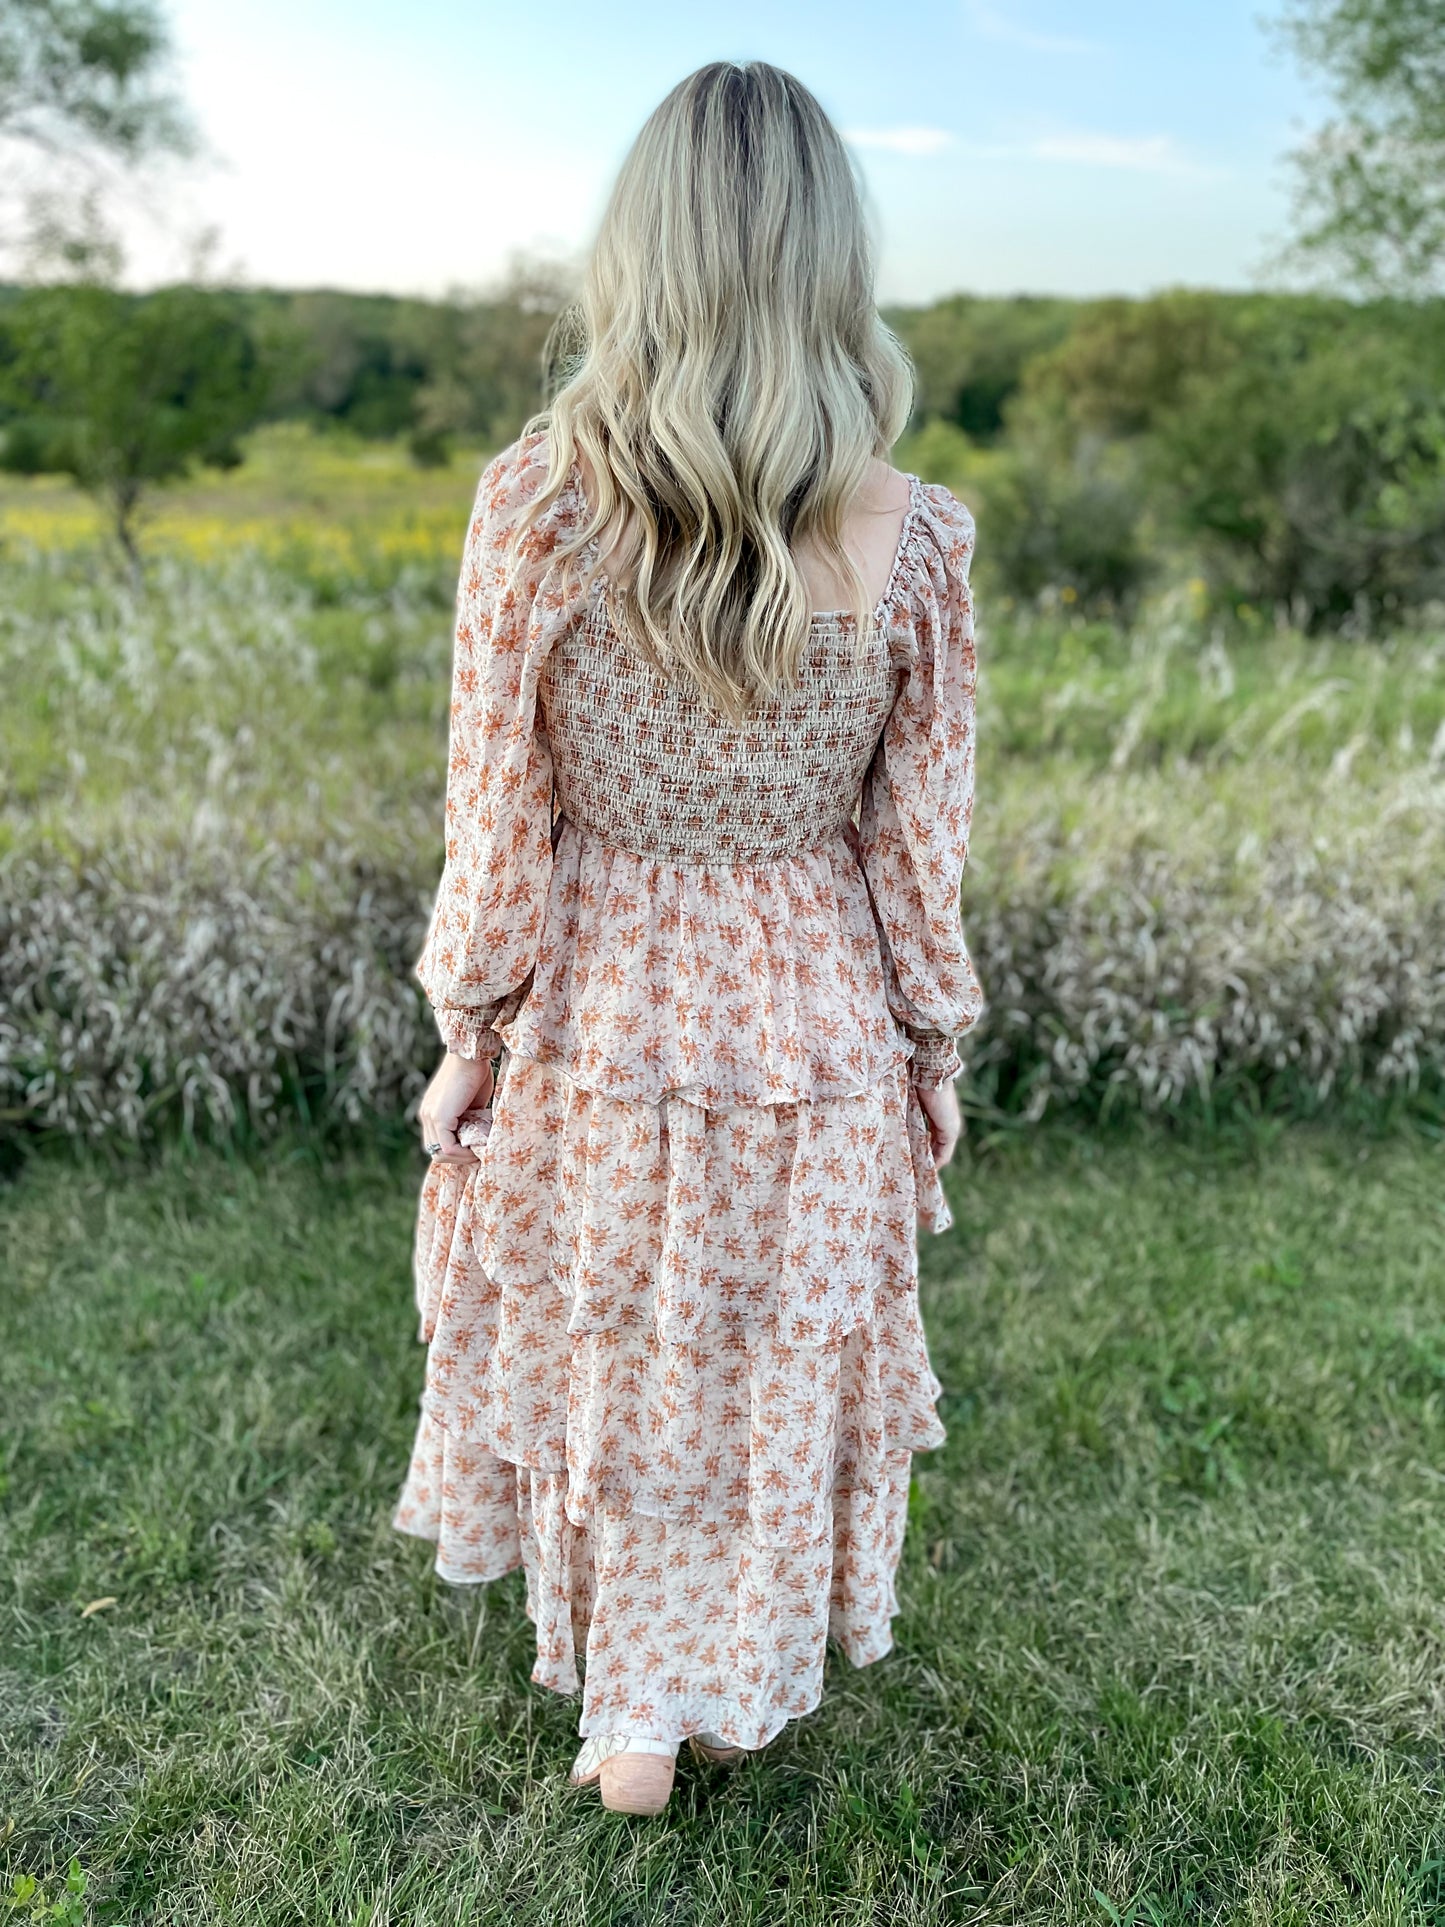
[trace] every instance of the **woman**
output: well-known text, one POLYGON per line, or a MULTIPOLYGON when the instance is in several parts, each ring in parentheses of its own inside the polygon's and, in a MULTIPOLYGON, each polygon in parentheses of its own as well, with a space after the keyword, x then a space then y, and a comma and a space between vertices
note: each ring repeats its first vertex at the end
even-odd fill
POLYGON ((437 1543, 436 1571, 469 1584, 524 1566, 540 1684, 583 1697, 574 1780, 620 1811, 656 1812, 667 1802, 680 1740, 709 1760, 737 1759, 819 1704, 827 1636, 859 1667, 889 1651, 912 1453, 944 1441, 917 1300, 916 1227, 951 1223, 937 1177, 960 1133, 954 1041, 983 1007, 957 917, 974 777, 973 518, 951 494, 885 463, 912 405, 908 359, 877 316, 859 189, 843 142, 807 89, 774 66, 716 62, 683 81, 653 114, 619 173, 584 289, 587 354, 554 401, 483 473, 461 569, 442 881, 418 970, 448 1052, 419 1109, 429 1168, 417 1231, 417 1289, 428 1362, 420 1430, 395 1525, 437 1543))

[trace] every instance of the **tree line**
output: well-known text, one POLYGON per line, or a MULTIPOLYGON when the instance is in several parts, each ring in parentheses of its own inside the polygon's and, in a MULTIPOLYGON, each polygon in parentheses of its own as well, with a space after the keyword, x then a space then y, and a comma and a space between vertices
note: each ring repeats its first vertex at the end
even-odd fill
POLYGON ((1383 295, 1363 302, 1311 294, 1230 294, 1178 288, 1143 300, 1003 304, 955 300, 896 319, 919 367, 923 458, 939 476, 971 490, 984 504, 997 581, 1025 600, 1052 589, 1080 608, 1127 615, 1146 590, 1186 570, 1202 577, 1219 599, 1282 611, 1299 626, 1372 630, 1445 598, 1445 300, 1383 295))
POLYGON ((291 418, 369 438, 405 439, 418 465, 445 464, 456 445, 501 445, 541 400, 541 348, 562 297, 550 270, 519 266, 493 300, 437 302, 326 291, 227 290, 184 284, 135 295, 93 278, 0 290, 0 467, 20 474, 67 473, 103 502, 120 545, 136 564, 136 514, 146 490, 203 466, 232 467, 242 460, 245 434, 266 421, 291 418))
MULTIPOLYGON (((1138 301, 956 297, 887 315, 913 357, 920 382, 908 453, 921 469, 970 493, 988 517, 983 563, 998 586, 1024 600, 1051 593, 1080 608, 1125 617, 1150 586, 1187 567, 1222 598, 1284 608, 1295 622, 1370 628, 1445 597, 1445 36, 1445 0, 1282 0, 1270 29, 1332 92, 1334 114, 1296 153, 1295 259, 1327 271, 1350 296, 1215 293, 1181 288, 1138 301)), ((521 261, 487 297, 431 302, 352 294, 174 287, 134 296, 117 288, 118 255, 82 191, 79 219, 57 220, 43 190, 31 206, 67 273, 51 284, 0 289, 0 464, 23 473, 68 473, 105 502, 117 539, 137 568, 136 512, 146 490, 202 464, 235 465, 257 423, 288 415, 368 436, 404 437, 417 463, 446 463, 457 444, 500 446, 546 394, 543 345, 570 291, 557 268, 521 261)), ((157 152, 186 153, 197 137, 165 82, 169 35, 155 0, 0 0, 0 130, 13 152, 41 157, 45 182, 70 165, 94 185, 106 163, 135 168, 157 152)))
MULTIPOLYGON (((1182 569, 1202 576, 1221 598, 1280 608, 1306 626, 1377 625, 1445 595, 1445 300, 1222 293, 1177 288, 1143 300, 960 296, 885 312, 916 364, 917 400, 904 458, 960 490, 986 515, 992 586, 1026 601, 1054 593, 1081 610, 1127 617, 1144 592, 1182 569)), ((84 282, 0 291, 0 463, 12 471, 69 473, 106 502, 118 539, 134 560, 136 511, 145 489, 202 465, 240 462, 247 432, 265 420, 302 419, 322 430, 405 441, 418 464, 446 463, 457 448, 495 448, 514 436, 559 370, 544 367, 544 347, 569 290, 554 266, 520 263, 488 298, 434 302, 331 291, 218 290, 185 285, 138 295, 84 282)))

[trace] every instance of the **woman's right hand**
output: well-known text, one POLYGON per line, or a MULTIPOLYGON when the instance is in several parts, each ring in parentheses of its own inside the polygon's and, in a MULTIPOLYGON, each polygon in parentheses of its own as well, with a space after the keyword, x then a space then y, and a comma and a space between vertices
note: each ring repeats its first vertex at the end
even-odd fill
POLYGON ((477 1160, 476 1151, 457 1142, 456 1129, 464 1111, 489 1105, 493 1092, 493 1069, 490 1061, 465 1058, 449 1052, 443 1059, 422 1097, 419 1114, 423 1148, 434 1161, 465 1165, 477 1160))
POLYGON ((962 1116, 958 1097, 953 1081, 947 1081, 936 1087, 918 1087, 917 1094, 928 1123, 931 1147, 935 1169, 941 1169, 950 1162, 962 1132, 962 1116))

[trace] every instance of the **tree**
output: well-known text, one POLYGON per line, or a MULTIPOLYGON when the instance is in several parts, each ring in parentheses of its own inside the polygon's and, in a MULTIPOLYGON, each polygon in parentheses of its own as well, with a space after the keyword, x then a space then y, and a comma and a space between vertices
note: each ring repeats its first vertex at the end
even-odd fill
POLYGON ((1159 490, 1172 500, 1180 527, 1201 545, 1216 585, 1254 602, 1269 601, 1312 630, 1349 620, 1360 630, 1445 594, 1445 323, 1437 304, 1381 302, 1364 306, 1316 298, 1285 304, 1265 300, 1239 307, 1230 321, 1232 360, 1184 380, 1176 402, 1157 415, 1149 437, 1159 490))
POLYGON ((187 147, 192 137, 179 107, 156 79, 170 48, 166 31, 151 0, 0 0, 0 136, 42 149, 51 155, 95 147, 132 161, 157 150, 187 147))
POLYGON ((575 292, 576 272, 564 262, 514 255, 504 275, 491 287, 472 297, 457 292, 446 305, 413 319, 426 333, 421 355, 430 371, 417 395, 412 447, 419 460, 443 451, 454 435, 494 442, 509 439, 546 400, 549 371, 545 364, 558 314, 568 313, 577 350, 582 346, 580 321, 569 309, 575 292))
POLYGON ((1288 45, 1330 81, 1339 111, 1294 158, 1299 174, 1297 254, 1338 267, 1349 284, 1386 292, 1407 293, 1437 290, 1445 278, 1445 0, 1293 0, 1276 25, 1288 45))
MULTIPOLYGON (((159 154, 193 152, 196 137, 182 109, 161 82, 170 42, 153 0, 0 0, 0 145, 8 155, 2 199, 28 205, 31 251, 39 258, 85 274, 117 265, 116 245, 100 214, 102 194, 115 184, 104 166, 108 160, 131 165, 159 154), (25 170, 26 156, 40 168, 25 170)), ((5 216, 0 238, 7 246, 19 239, 23 219, 17 207, 5 216)))
POLYGON ((1009 409, 1013 433, 1048 423, 1070 451, 1079 436, 1094 432, 1116 440, 1145 433, 1163 410, 1174 405, 1185 381, 1232 362, 1234 351, 1228 324, 1231 314, 1248 299, 1201 290, 1171 289, 1143 300, 1108 297, 1079 306, 1074 327, 1059 345, 1032 358, 1022 372, 1018 398, 1009 409))
POLYGON ((17 417, 6 434, 6 465, 69 474, 103 504, 132 570, 139 571, 136 519, 148 488, 204 465, 231 467, 241 461, 237 438, 259 418, 266 399, 266 373, 245 325, 218 295, 185 286, 136 297, 94 284, 27 290, 5 315, 12 359, 3 375, 8 400, 17 417))
POLYGON ((1273 604, 1313 628, 1348 619, 1358 628, 1427 602, 1445 592, 1445 315, 1439 303, 1173 290, 1143 301, 1103 301, 1089 305, 1069 339, 1029 365, 1007 413, 1006 461, 986 485, 993 552, 1020 594, 1037 580, 1070 582, 1082 600, 1104 594, 1117 605, 1146 543, 1172 535, 1225 596, 1273 604), (1130 499, 1136 503, 1141 526, 1129 528, 1130 499))
POLYGON ((989 445, 1000 437, 1007 402, 1018 387, 1025 367, 1033 357, 1053 347, 1069 333, 1078 305, 1065 298, 1021 296, 999 299, 955 294, 923 308, 894 308, 884 314, 913 358, 917 377, 916 414, 921 421, 937 416, 958 426, 977 444, 989 445))

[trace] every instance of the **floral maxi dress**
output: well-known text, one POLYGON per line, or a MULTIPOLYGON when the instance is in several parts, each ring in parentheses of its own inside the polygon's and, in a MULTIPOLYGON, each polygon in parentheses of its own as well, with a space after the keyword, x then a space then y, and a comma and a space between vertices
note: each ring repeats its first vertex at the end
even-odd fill
POLYGON ((958 918, 973 793, 975 653, 968 577, 974 521, 947 489, 916 478, 872 642, 859 653, 850 612, 815 615, 800 680, 734 725, 625 646, 612 623, 605 576, 555 552, 589 516, 577 469, 525 533, 509 525, 547 475, 546 431, 516 441, 484 470, 465 548, 455 638, 444 871, 417 971, 447 1048, 466 1056, 507 1054, 477 1162, 429 1167, 417 1222, 414 1277, 427 1365, 418 1435, 393 1524, 436 1545, 436 1573, 467 1585, 523 1568, 540 1684, 583 1699, 578 1731, 680 1738, 703 1729, 753 1749, 820 1702, 827 1637, 858 1667, 890 1650, 912 1454, 944 1442, 917 1296, 917 1229, 950 1226, 916 1090, 956 1072, 954 1041, 984 1007, 958 918))

